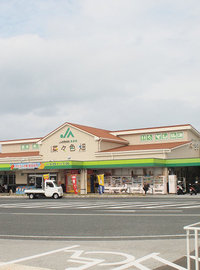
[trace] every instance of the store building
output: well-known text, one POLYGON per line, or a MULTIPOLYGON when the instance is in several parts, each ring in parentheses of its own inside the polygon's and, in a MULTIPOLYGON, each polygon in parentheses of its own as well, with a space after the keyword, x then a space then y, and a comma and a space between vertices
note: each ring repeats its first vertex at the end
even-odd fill
POLYGON ((117 192, 142 193, 144 183, 148 183, 150 188, 148 192, 165 194, 174 192, 177 179, 182 180, 186 185, 190 182, 197 181, 200 175, 200 153, 199 148, 200 134, 191 124, 171 126, 139 129, 111 131, 69 123, 65 123, 42 138, 23 139, 15 140, 0 141, 1 146, 0 161, 0 185, 6 184, 9 188, 25 185, 40 185, 44 174, 49 174, 51 179, 55 179, 58 183, 63 185, 64 190, 68 193, 74 192, 71 177, 72 175, 76 175, 78 190, 81 194, 86 194, 92 192, 96 192, 97 184, 97 174, 104 174, 105 178, 105 192, 117 192))

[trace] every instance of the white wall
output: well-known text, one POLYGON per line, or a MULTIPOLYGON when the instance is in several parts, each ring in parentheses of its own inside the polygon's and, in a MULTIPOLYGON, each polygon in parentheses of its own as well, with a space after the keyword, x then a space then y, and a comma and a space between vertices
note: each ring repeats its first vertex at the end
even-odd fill
POLYGON ((167 158, 169 159, 174 158, 198 158, 199 156, 199 150, 195 150, 192 145, 189 144, 181 147, 179 147, 173 150, 172 151, 171 153, 167 154, 167 158))

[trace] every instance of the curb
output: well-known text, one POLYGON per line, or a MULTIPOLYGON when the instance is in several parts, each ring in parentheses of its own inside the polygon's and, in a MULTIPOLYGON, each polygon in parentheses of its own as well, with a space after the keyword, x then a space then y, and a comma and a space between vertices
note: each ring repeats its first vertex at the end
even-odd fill
MULTIPOLYGON (((184 195, 182 196, 175 194, 133 194, 85 194, 79 195, 81 194, 65 194, 64 193, 63 198, 72 198, 76 199, 89 198, 101 199, 112 198, 178 198, 180 199, 185 198, 189 199, 190 198, 200 199, 200 194, 195 195, 197 196, 192 196, 189 194, 184 195)), ((3 198, 28 198, 27 195, 23 194, 11 194, 11 195, 8 193, 0 193, 0 199, 3 198)))

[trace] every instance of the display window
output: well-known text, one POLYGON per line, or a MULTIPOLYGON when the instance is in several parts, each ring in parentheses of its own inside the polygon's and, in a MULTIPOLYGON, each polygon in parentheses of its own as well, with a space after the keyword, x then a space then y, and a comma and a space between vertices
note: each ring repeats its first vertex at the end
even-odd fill
POLYGON ((16 184, 16 178, 15 174, 1 174, 0 177, 0 192, 9 192, 11 189, 14 193, 15 192, 16 184))

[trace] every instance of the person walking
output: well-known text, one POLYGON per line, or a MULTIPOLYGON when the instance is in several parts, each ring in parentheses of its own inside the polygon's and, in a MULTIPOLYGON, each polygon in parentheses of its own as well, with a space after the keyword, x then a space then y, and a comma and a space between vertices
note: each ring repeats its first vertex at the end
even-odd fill
POLYGON ((145 195, 146 195, 149 189, 149 184, 148 183, 144 183, 143 189, 145 193, 145 195))

